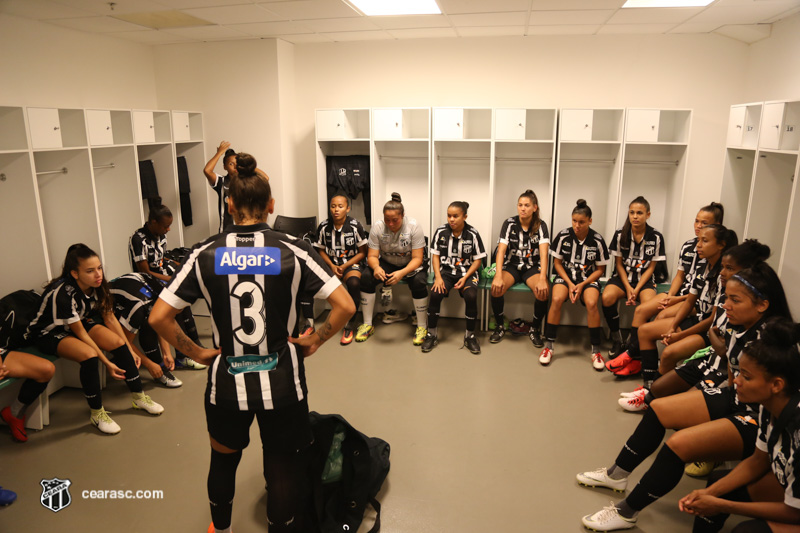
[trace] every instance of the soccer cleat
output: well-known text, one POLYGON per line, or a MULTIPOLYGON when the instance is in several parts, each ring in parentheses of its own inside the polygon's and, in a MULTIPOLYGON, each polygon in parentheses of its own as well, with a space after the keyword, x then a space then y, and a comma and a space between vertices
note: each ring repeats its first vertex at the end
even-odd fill
POLYGON ((177 378, 167 369, 163 369, 163 373, 161 377, 160 377, 155 380, 168 388, 177 388, 182 386, 182 381, 177 378))
POLYGON ((649 408, 648 404, 645 401, 645 394, 635 396, 626 398, 624 397, 618 400, 619 405, 625 410, 629 412, 640 412, 645 410, 649 408))
POLYGON ((11 430, 11 434, 13 439, 18 442, 26 442, 28 439, 25 427, 25 417, 23 414, 22 418, 17 418, 12 415, 10 407, 5 407, 0 413, 0 418, 7 423, 11 430))
POLYGON ((538 328, 531 327, 529 331, 529 337, 534 347, 540 348, 544 346, 544 342, 542 338, 541 334, 538 328))
POLYGON ((608 353, 609 359, 613 359, 625 352, 626 348, 624 344, 620 341, 615 340, 612 342, 612 346, 608 353))
POLYGON ((608 476, 607 472, 607 468, 603 467, 594 471, 590 471, 577 474, 576 478, 579 484, 590 487, 599 487, 608 488, 618 492, 625 492, 627 485, 628 478, 616 480, 608 476))
POLYGON ((355 342, 363 342, 367 340, 374 332, 374 326, 366 324, 361 324, 358 328, 355 337, 355 342))
POLYGON ((139 393, 138 397, 134 396, 132 399, 132 404, 134 408, 144 410, 150 414, 156 416, 162 414, 164 410, 163 406, 155 402, 147 395, 143 393, 139 393))
POLYGON ((693 462, 685 466, 685 473, 692 477, 704 477, 709 475, 715 468, 721 464, 717 462, 693 462))
POLYGON ((521 336, 528 335, 533 324, 526 322, 520 318, 517 318, 510 322, 508 328, 511 334, 517 336, 521 336))
POLYGON ((427 333, 427 328, 423 327, 416 327, 415 334, 413 340, 413 345, 417 346, 421 345, 424 341, 426 337, 427 333))
POLYGON ((309 325, 307 325, 299 335, 299 339, 300 338, 306 337, 312 334, 315 330, 313 326, 309 325))
POLYGON ((480 354, 481 352, 480 346, 475 336, 474 335, 464 336, 464 346, 473 354, 480 354))
POLYGON ((611 372, 615 372, 621 369, 628 364, 633 360, 631 356, 625 351, 614 358, 605 363, 605 367, 611 372))
POLYGON ((591 354, 592 364, 593 368, 597 371, 603 371, 605 368, 605 362, 600 352, 596 352, 591 354))
POLYGON ((9 505, 13 503, 17 498, 17 494, 14 492, 0 487, 0 507, 4 507, 9 505))
POLYGON ((540 354, 539 361, 541 365, 546 366, 550 364, 553 354, 553 350, 549 348, 544 348, 540 354))
POLYGON ((438 340, 437 336, 430 333, 427 333, 422 344, 421 349, 423 353, 427 353, 431 351, 435 347, 438 345, 438 340))
POLYGON ((340 342, 341 345, 348 345, 353 342, 354 338, 354 333, 352 329, 348 327, 343 328, 342 336, 340 342))
POLYGON ((383 314, 382 323, 389 324, 406 320, 408 318, 408 314, 394 309, 387 310, 383 314))
POLYGON ((620 392, 620 396, 624 398, 628 398, 641 395, 642 396, 646 395, 648 389, 643 386, 639 386, 631 392, 620 392))
POLYGON ((498 343, 504 338, 506 331, 503 325, 498 325, 494 330, 490 338, 490 343, 498 343))
POLYGON ((180 369, 203 370, 208 368, 207 365, 202 364, 197 362, 193 360, 188 357, 184 357, 180 358, 175 358, 175 368, 180 369))
POLYGON ((97 427, 102 432, 108 434, 118 434, 121 430, 120 426, 111 419, 108 412, 102 407, 97 411, 92 410, 92 414, 90 418, 91 423, 97 427))
POLYGON ((635 528, 637 518, 625 518, 619 514, 619 509, 612 501, 611 505, 591 515, 583 516, 582 521, 584 527, 592 531, 603 532, 635 528))
POLYGON ((642 369, 642 365, 640 361, 636 360, 632 360, 629 364, 614 373, 615 376, 622 377, 626 377, 638 375, 642 369))

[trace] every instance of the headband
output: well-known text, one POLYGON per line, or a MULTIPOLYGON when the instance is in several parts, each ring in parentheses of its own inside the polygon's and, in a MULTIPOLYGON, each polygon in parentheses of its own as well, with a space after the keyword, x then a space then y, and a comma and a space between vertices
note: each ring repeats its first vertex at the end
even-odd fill
POLYGON ((745 286, 757 297, 762 300, 768 300, 768 298, 748 281, 738 274, 731 277, 745 286))

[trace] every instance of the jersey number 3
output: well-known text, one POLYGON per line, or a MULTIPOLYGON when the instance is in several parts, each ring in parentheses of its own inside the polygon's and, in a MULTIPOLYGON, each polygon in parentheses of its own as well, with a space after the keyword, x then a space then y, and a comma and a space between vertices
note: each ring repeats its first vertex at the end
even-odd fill
POLYGON ((242 281, 235 285, 231 294, 240 301, 241 323, 234 331, 234 335, 239 342, 246 345, 255 346, 260 344, 264 341, 266 334, 264 296, 261 287, 250 281, 242 281))

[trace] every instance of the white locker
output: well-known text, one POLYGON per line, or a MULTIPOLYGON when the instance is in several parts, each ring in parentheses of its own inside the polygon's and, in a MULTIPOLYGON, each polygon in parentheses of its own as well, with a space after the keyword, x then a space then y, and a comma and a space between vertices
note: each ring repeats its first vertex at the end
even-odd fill
POLYGON ((447 139, 464 139, 465 126, 464 121, 465 117, 463 108, 439 108, 434 110, 434 139, 442 140, 447 139))
POLYGON ((730 146, 737 147, 742 146, 744 130, 745 116, 747 108, 744 106, 732 106, 730 112, 727 139, 727 145, 730 146))
POLYGON ((495 109, 495 138, 498 140, 524 140, 526 137, 526 109, 495 109))
POLYGON ((93 146, 106 146, 114 144, 111 114, 110 110, 87 110, 87 116, 90 144, 93 146))
POLYGON ((156 139, 155 136, 155 129, 153 112, 149 111, 133 111, 134 133, 134 138, 136 143, 154 143, 156 139))
POLYGON ((562 110, 560 128, 561 126, 561 141, 592 141, 592 134, 594 114, 592 109, 566 109, 562 110))
POLYGON ((630 109, 627 114, 626 129, 625 135, 628 142, 642 142, 653 143, 658 142, 659 124, 661 111, 657 109, 630 109))
POLYGON ((187 141, 191 140, 189 116, 188 112, 172 112, 173 140, 177 142, 187 141))
POLYGON ((33 149, 59 148, 63 146, 62 141, 61 129, 58 109, 52 108, 28 108, 28 115, 30 132, 33 149))
POLYGON ((759 139, 759 147, 767 149, 780 149, 782 128, 784 121, 785 103, 771 103, 764 106, 762 125, 761 132, 759 139))

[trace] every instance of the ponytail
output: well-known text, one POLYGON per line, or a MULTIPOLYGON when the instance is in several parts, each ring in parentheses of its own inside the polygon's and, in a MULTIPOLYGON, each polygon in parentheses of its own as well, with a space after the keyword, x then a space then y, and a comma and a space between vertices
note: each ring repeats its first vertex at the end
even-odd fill
POLYGON ((170 209, 166 206, 162 204, 162 200, 161 197, 156 197, 150 200, 151 204, 148 216, 148 222, 152 221, 157 223, 167 217, 172 218, 173 216, 170 209))
POLYGON ((708 205, 700 208, 700 211, 711 213, 713 217, 716 224, 722 224, 724 217, 724 208, 722 204, 716 202, 712 202, 708 205))
POLYGON ((531 226, 530 231, 536 233, 534 232, 538 232, 541 223, 541 219, 539 209, 538 199, 535 193, 530 189, 526 189, 519 197, 520 199, 524 197, 530 200, 533 205, 537 207, 532 216, 531 226))
MULTIPOLYGON (((100 257, 93 250, 83 243, 77 243, 69 246, 62 268, 61 276, 52 280, 46 285, 45 289, 50 290, 63 281, 68 281, 74 279, 71 272, 79 270, 80 262, 95 257, 100 257)), ((104 315, 113 312, 114 307, 112 295, 103 271, 103 279, 101 285, 95 291, 97 298, 97 302, 95 309, 104 315)))
MULTIPOLYGON (((620 240, 620 244, 622 248, 628 248, 631 244, 631 224, 629 215, 626 213, 625 221, 622 230, 620 240)), ((629 210, 631 205, 638 203, 645 206, 647 212, 649 213, 651 209, 648 201, 643 196, 639 196, 629 203, 629 210)))
POLYGON ((576 201, 576 205, 573 209, 572 213, 573 215, 578 214, 582 215, 590 219, 592 218, 592 211, 585 199, 580 199, 576 201))

